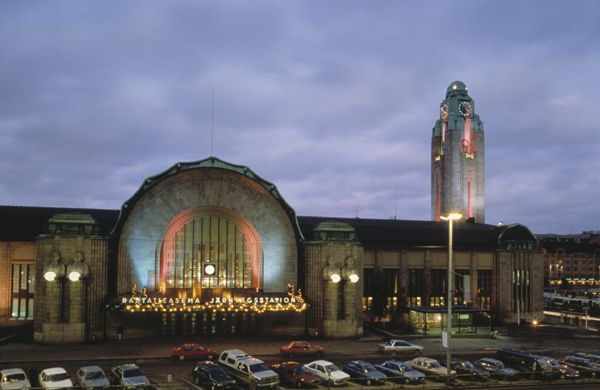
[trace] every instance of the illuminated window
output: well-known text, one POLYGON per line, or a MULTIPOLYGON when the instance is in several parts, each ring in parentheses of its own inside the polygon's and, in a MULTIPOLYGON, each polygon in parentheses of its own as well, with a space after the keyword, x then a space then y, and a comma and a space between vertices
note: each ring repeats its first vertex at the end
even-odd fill
POLYGON ((190 288, 197 286, 204 288, 258 288, 258 246, 256 242, 244 227, 240 226, 225 216, 213 215, 201 215, 189 220, 182 225, 168 231, 163 247, 162 254, 161 281, 165 288, 190 288))
POLYGON ((11 276, 11 313, 10 317, 14 319, 33 319, 34 291, 35 280, 34 265, 32 264, 12 264, 11 271, 12 275, 11 276))

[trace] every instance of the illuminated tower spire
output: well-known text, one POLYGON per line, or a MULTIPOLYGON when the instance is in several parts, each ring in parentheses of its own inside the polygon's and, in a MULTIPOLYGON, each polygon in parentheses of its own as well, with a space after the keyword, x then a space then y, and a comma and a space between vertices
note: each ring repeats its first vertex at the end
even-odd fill
POLYGON ((431 189, 432 219, 438 221, 442 215, 457 211, 479 223, 484 223, 484 132, 483 123, 475 112, 475 102, 468 94, 466 85, 460 81, 455 81, 449 85, 445 98, 440 105, 440 116, 433 129, 431 155, 431 189))

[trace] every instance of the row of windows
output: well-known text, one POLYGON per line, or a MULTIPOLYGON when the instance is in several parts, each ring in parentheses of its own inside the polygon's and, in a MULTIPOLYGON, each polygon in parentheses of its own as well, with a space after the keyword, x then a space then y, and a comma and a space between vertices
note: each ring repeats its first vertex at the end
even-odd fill
MULTIPOLYGON (((398 311, 400 307, 411 306, 445 306, 447 297, 447 269, 433 269, 430 273, 431 281, 426 281, 424 269, 407 269, 407 286, 402 285, 399 279, 399 269, 384 269, 379 272, 372 268, 364 269, 363 296, 368 298, 364 300, 367 311, 375 308, 376 312, 381 309, 374 306, 384 305, 386 311, 398 311), (425 302, 426 292, 430 293, 430 302, 425 302), (398 297, 404 297, 405 302, 399 302, 398 297)), ((457 269, 454 274, 454 304, 474 304, 484 308, 489 308, 491 303, 492 275, 492 270, 481 270, 477 271, 476 292, 476 298, 471 295, 473 282, 469 270, 463 269, 457 269)))

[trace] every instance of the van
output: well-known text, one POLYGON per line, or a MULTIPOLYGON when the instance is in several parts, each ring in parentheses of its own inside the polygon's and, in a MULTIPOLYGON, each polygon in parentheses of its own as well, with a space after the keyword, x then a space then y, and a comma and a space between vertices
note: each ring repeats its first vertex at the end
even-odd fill
POLYGON ((218 359, 218 362, 223 365, 230 368, 236 368, 236 365, 239 360, 244 359, 250 357, 247 353, 241 350, 237 349, 232 349, 228 350, 223 350, 218 359))

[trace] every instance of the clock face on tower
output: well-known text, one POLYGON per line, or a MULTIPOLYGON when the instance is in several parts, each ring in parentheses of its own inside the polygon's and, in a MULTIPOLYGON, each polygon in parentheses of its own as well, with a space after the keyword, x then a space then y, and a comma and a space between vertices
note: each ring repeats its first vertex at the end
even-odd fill
POLYGON ((466 101, 461 101, 458 107, 458 108, 460 115, 464 117, 471 117, 472 113, 472 106, 470 102, 466 101))

